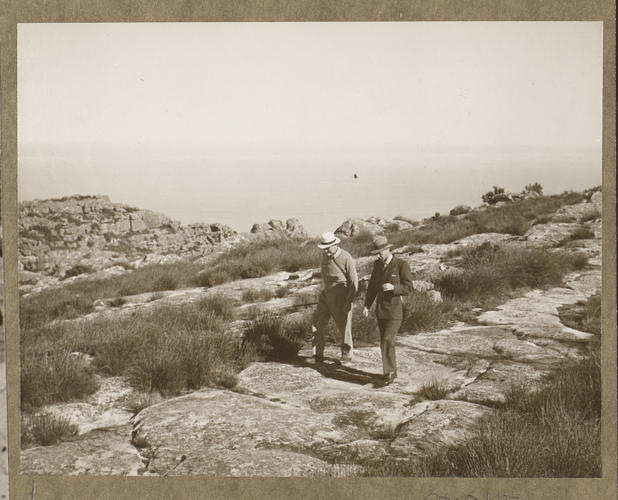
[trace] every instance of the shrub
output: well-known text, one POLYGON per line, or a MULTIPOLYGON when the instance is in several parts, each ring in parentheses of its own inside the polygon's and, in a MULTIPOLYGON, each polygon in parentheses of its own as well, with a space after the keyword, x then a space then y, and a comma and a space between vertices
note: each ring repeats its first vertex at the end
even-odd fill
POLYGON ((483 195, 482 196, 482 201, 485 203, 491 204, 495 203, 495 200, 496 196, 504 193, 504 188, 495 186, 493 186, 493 190, 488 192, 483 195))
POLYGON ((133 386, 144 392, 158 391, 163 395, 176 395, 184 388, 184 377, 182 371, 183 366, 178 352, 169 336, 163 335, 149 335, 147 341, 142 344, 127 373, 129 381, 133 386))
POLYGON ((257 278, 264 276, 268 274, 262 267, 254 265, 248 265, 240 271, 240 276, 242 279, 257 278))
POLYGON ((91 369, 83 359, 62 350, 46 342, 21 351, 20 368, 20 394, 22 410, 27 410, 58 401, 65 402, 80 398, 93 393, 98 389, 98 384, 91 369))
POLYGON ((460 254, 461 256, 461 266, 465 268, 471 268, 490 265, 496 260, 496 254, 500 251, 501 247, 490 242, 485 242, 475 247, 467 247, 461 250, 460 254))
POLYGON ((234 301, 220 292, 215 294, 211 294, 204 297, 198 302, 198 309, 201 310, 211 311, 217 316, 227 321, 231 320, 235 317, 234 310, 234 301))
POLYGON ((524 194, 531 193, 536 193, 540 195, 542 195, 543 191, 543 187, 537 182, 534 182, 536 183, 526 185, 523 191, 524 194))
POLYGON ((100 370, 104 374, 112 376, 124 375, 140 350, 143 343, 142 334, 142 328, 135 324, 127 324, 127 321, 116 321, 114 322, 102 323, 99 330, 100 334, 96 339, 93 339, 88 347, 95 355, 93 362, 94 366, 100 370))
POLYGON ((36 414, 38 415, 27 416, 22 419, 22 434, 21 447, 25 448, 33 446, 47 446, 54 445, 67 438, 75 435, 79 432, 77 425, 71 423, 67 418, 56 416, 50 413, 36 414))
POLYGON ((410 333, 435 330, 445 326, 447 321, 443 313, 443 304, 435 302, 425 293, 413 290, 404 300, 404 318, 400 330, 410 333))
POLYGON ((243 343, 245 346, 249 344, 255 348, 257 355, 269 360, 286 361, 295 359, 302 345, 302 338, 296 328, 291 328, 283 322, 281 318, 269 312, 259 312, 253 319, 248 322, 243 332, 243 343))
POLYGON ((199 274, 193 282, 194 285, 208 288, 231 281, 235 279, 233 275, 226 271, 222 270, 216 270, 199 274))
POLYGON ((185 331, 180 334, 178 339, 180 360, 184 377, 184 387, 191 389, 197 389, 206 385, 220 385, 230 388, 237 384, 235 374, 249 362, 238 338, 225 333, 204 332, 200 333, 185 331))
POLYGON ((551 252, 541 249, 498 249, 486 243, 475 249, 466 251, 465 267, 461 270, 455 270, 439 275, 434 281, 436 287, 445 297, 467 301, 506 294, 512 290, 523 287, 541 288, 560 284, 564 273, 582 268, 588 260, 583 254, 575 254, 564 252, 551 252))

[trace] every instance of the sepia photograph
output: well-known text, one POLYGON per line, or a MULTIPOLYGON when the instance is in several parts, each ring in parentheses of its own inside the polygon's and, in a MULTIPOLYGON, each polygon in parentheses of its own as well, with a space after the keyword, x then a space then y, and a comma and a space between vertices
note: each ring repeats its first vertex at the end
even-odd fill
MULTIPOLYGON (((355 479, 386 478, 602 478, 602 336, 603 138, 603 22, 367 22, 17 23, 17 255, 19 326, 19 448, 18 474, 31 477, 86 476, 355 479)), ((526 498, 508 487, 498 498, 526 498)), ((448 498, 433 490, 423 498, 448 498)))

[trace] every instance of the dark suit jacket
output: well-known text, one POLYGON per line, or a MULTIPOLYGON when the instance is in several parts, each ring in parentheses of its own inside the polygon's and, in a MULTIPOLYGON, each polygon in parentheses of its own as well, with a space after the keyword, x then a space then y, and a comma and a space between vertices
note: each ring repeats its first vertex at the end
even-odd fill
POLYGON ((374 300, 377 296, 376 315, 379 319, 403 319, 403 299, 413 290, 413 285, 411 272, 409 264, 405 261, 395 256, 394 255, 385 269, 382 261, 378 259, 374 264, 366 295, 365 306, 370 308, 374 300), (394 290, 385 292, 381 289, 383 283, 392 283, 394 286, 394 290))

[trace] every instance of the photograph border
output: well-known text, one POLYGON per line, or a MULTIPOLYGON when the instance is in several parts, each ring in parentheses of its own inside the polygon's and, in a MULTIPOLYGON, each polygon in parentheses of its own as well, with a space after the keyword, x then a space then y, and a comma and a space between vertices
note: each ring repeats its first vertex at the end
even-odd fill
POLYGON ((10 489, 11 499, 146 498, 351 498, 357 499, 386 498, 392 499, 475 498, 484 500, 527 499, 616 499, 616 210, 615 167, 616 163, 615 52, 616 33, 614 0, 576 1, 510 0, 483 0, 465 2, 461 0, 401 1, 388 0, 360 1, 240 0, 201 1, 197 0, 21 0, 3 0, 0 12, 0 64, 2 144, 2 211, 4 234, 5 315, 10 489), (603 21, 603 169, 602 318, 603 340, 602 365, 603 378, 602 437, 602 477, 581 479, 543 478, 324 478, 240 478, 189 476, 162 478, 147 477, 31 475, 19 474, 20 435, 19 382, 19 334, 17 248, 17 23, 114 22, 242 22, 261 22, 474 21, 603 21))

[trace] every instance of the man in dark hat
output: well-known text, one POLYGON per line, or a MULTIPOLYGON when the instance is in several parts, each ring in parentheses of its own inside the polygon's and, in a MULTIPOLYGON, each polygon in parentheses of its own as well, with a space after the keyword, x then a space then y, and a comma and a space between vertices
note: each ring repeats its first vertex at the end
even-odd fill
POLYGON ((352 361, 353 351, 353 346, 351 330, 352 305, 358 289, 358 278, 354 261, 350 254, 339 247, 340 239, 331 232, 324 232, 318 247, 323 250, 321 265, 321 271, 324 288, 320 295, 318 304, 313 316, 312 322, 314 331, 314 358, 316 363, 323 362, 324 356, 326 326, 332 316, 339 332, 339 343, 341 350, 341 362, 352 361))
POLYGON ((403 306, 404 298, 412 291, 413 285, 412 276, 409 264, 405 261, 393 255, 390 250, 391 246, 384 235, 374 237, 372 254, 377 254, 378 258, 375 262, 366 293, 365 306, 362 313, 364 317, 368 316, 370 308, 376 298, 376 315, 380 333, 384 380, 385 385, 391 384, 397 375, 395 344, 395 338, 403 319, 403 306))

